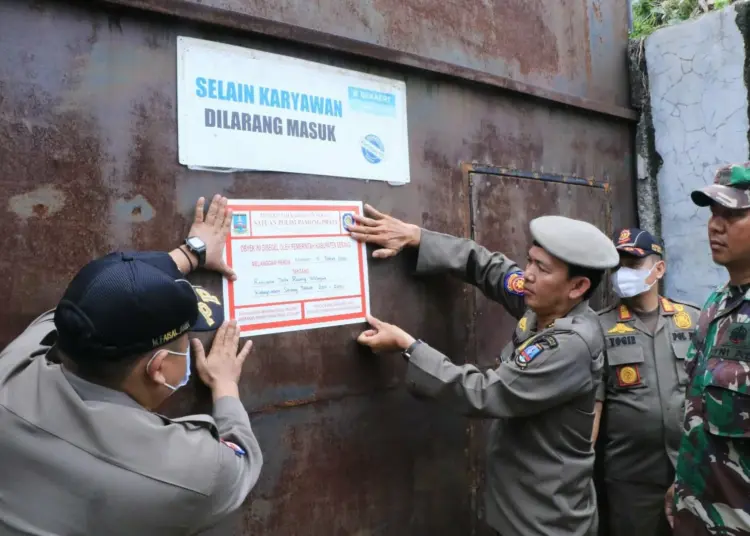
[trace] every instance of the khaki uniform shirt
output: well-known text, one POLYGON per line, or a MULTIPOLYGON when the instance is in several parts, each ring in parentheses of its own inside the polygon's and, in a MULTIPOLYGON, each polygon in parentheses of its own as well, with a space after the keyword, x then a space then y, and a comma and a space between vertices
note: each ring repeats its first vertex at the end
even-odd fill
POLYGON ((238 400, 227 396, 216 401, 212 416, 198 415, 172 420, 146 410, 124 393, 93 384, 48 361, 45 356, 55 335, 52 311, 35 320, 29 328, 0 353, 0 511, 0 535, 110 536, 193 535, 213 526, 241 505, 258 478, 263 459, 246 412, 238 400))
POLYGON ((604 475, 607 480, 613 480, 669 486, 672 482, 682 430, 683 407, 688 379, 684 364, 699 314, 697 307, 661 298, 658 322, 654 333, 624 304, 617 305, 600 312, 600 319, 607 343, 607 355, 604 380, 597 393, 597 399, 604 402, 602 442, 604 440, 604 475))
POLYGON ((491 253, 469 240, 423 231, 417 269, 419 273, 449 272, 478 287, 490 298, 503 304, 510 313, 520 320, 510 343, 503 349, 499 366, 493 370, 481 371, 473 365, 456 366, 444 355, 424 343, 417 346, 411 356, 406 381, 411 390, 445 401, 469 415, 494 418, 488 441, 485 503, 488 523, 503 536, 594 535, 597 528, 596 499, 592 480, 594 455, 591 438, 594 415, 595 392, 602 373, 604 341, 595 312, 584 302, 549 326, 536 326, 536 314, 524 309, 522 272, 515 263, 499 253, 491 253))

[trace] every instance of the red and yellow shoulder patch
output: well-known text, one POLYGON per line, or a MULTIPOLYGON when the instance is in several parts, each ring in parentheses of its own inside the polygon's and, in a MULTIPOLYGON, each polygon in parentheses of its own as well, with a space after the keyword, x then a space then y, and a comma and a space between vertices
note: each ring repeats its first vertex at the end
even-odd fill
POLYGON ((662 309, 666 313, 673 313, 677 310, 675 306, 671 301, 664 297, 660 297, 662 309))
POLYGON ((512 294, 522 296, 524 295, 524 281, 523 272, 519 271, 516 271, 509 273, 505 276, 504 285, 506 291, 512 294))

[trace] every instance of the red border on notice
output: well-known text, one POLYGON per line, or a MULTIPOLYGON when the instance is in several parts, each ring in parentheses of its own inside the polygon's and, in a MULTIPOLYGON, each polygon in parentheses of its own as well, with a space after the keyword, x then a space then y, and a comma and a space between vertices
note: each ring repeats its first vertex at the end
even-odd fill
MULTIPOLYGON (((241 332, 298 326, 303 327, 313 324, 317 324, 362 318, 366 313, 366 302, 364 264, 365 261, 361 247, 358 243, 357 248, 359 282, 360 294, 335 297, 297 300, 248 305, 239 305, 235 303, 234 288, 234 281, 228 281, 228 307, 231 319, 236 319, 236 313, 238 309, 243 309, 276 305, 301 304, 302 318, 295 320, 239 325, 241 332), (361 309, 357 312, 343 315, 319 316, 312 318, 305 318, 304 307, 306 303, 328 301, 353 298, 360 298, 361 309)), ((248 212, 248 224, 250 228, 252 219, 251 212, 256 211, 310 211, 351 212, 360 216, 360 207, 355 205, 275 205, 253 204, 233 204, 231 199, 226 207, 234 211, 248 212)), ((348 233, 319 235, 258 236, 232 237, 231 230, 227 237, 225 250, 227 263, 233 269, 232 250, 232 240, 238 240, 243 241, 247 240, 276 238, 281 239, 300 238, 335 237, 349 237, 348 233)))

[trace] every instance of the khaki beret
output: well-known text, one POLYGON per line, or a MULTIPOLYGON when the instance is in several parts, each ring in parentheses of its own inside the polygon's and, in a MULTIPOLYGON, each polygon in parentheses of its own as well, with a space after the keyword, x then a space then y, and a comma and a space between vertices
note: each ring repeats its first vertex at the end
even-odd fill
POLYGON ((618 252, 611 239, 596 227, 590 223, 561 216, 542 216, 531 221, 530 226, 531 233, 535 241, 544 249, 554 256, 566 263, 581 266, 587 268, 604 270, 615 267, 619 264, 620 260, 618 252))

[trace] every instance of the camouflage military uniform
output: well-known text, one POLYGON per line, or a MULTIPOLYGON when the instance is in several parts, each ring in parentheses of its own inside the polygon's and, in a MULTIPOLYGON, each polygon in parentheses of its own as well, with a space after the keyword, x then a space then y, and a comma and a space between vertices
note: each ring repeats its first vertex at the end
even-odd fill
POLYGON ((687 370, 692 380, 686 396, 686 412, 678 465, 675 491, 678 527, 685 530, 685 534, 705 534, 728 535, 750 534, 750 336, 750 290, 726 285, 710 296, 701 314, 694 343, 687 354, 687 370))
MULTIPOLYGON (((740 287, 727 284, 713 292, 704 305, 692 345, 687 354, 686 365, 690 380, 686 398, 683 436, 681 441, 675 485, 675 521, 674 534, 678 536, 716 535, 727 536, 750 535, 750 284, 740 287)), ((750 165, 728 167, 718 171, 714 184, 692 193, 693 201, 701 207, 716 202, 731 209, 750 208, 750 165)))

